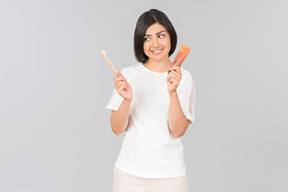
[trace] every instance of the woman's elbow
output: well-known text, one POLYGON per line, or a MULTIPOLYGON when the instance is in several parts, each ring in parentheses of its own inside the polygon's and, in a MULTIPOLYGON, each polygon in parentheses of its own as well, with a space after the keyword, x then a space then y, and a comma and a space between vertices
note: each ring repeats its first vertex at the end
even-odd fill
POLYGON ((112 129, 112 130, 116 136, 119 136, 122 132, 117 131, 112 129))
POLYGON ((175 138, 179 138, 183 136, 185 132, 179 132, 175 133, 172 133, 175 138))
POLYGON ((177 129, 172 132, 172 133, 175 138, 179 138, 183 136, 185 133, 189 125, 189 121, 187 121, 183 127, 177 130, 177 129))
POLYGON ((117 136, 118 136, 124 131, 120 131, 122 130, 118 128, 120 127, 113 126, 112 122, 111 121, 111 126, 113 133, 117 136))
POLYGON ((122 128, 118 126, 120 125, 116 126, 114 123, 110 122, 111 127, 113 132, 116 136, 118 136, 123 132, 126 130, 122 128))

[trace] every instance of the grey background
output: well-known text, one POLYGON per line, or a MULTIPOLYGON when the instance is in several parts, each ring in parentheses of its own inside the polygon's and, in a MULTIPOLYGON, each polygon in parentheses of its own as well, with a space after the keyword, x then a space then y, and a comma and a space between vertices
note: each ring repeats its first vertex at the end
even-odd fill
POLYGON ((244 0, 232 1, 224 0, 166 1, 162 0, 128 1, 94 1, 90 0, 10 1, 1 0, 0 7, 0 161, 0 192, 13 192, 112 191, 113 173, 113 166, 118 155, 124 134, 118 137, 113 134, 109 125, 110 113, 104 108, 110 99, 114 85, 113 73, 98 50, 105 49, 109 58, 118 70, 136 62, 133 53, 133 33, 137 19, 145 11, 151 8, 156 8, 165 12, 173 23, 179 37, 178 50, 182 43, 193 48, 182 66, 193 74, 196 89, 195 124, 189 127, 183 139, 190 191, 201 192, 219 191, 224 192, 250 192, 287 191, 288 169, 287 115, 288 99, 287 85, 288 19, 288 2, 284 0, 244 0))

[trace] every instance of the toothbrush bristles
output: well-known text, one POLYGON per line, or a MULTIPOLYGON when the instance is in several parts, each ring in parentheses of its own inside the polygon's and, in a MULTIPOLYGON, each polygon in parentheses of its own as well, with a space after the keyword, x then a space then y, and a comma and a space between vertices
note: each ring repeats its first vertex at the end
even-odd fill
POLYGON ((105 55, 106 55, 106 51, 103 49, 101 49, 102 53, 105 55))

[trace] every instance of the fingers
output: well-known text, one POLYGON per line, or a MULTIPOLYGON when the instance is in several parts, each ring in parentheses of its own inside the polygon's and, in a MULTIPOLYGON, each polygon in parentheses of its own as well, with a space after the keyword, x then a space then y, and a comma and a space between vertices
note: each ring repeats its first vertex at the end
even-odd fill
POLYGON ((114 76, 115 86, 116 89, 118 93, 123 94, 125 94, 125 91, 128 87, 128 83, 126 78, 118 71, 117 71, 114 76))
POLYGON ((115 80, 115 82, 127 81, 128 80, 124 77, 117 77, 113 80, 115 80))
POLYGON ((121 74, 123 73, 121 73, 118 71, 117 71, 114 76, 114 80, 115 79, 119 77, 125 77, 121 74))
POLYGON ((125 93, 126 88, 127 90, 127 85, 120 85, 119 89, 118 89, 120 94, 124 95, 125 93))
POLYGON ((169 70, 171 71, 169 72, 175 71, 177 73, 182 75, 181 70, 179 66, 172 66, 169 70))
POLYGON ((173 81, 180 82, 181 78, 182 80, 182 75, 174 71, 171 71, 167 77, 167 81, 169 81, 169 82, 173 79, 175 80, 173 81))
POLYGON ((168 74, 167 78, 173 77, 177 79, 181 80, 182 76, 182 74, 180 74, 174 71, 172 71, 168 74))
POLYGON ((133 97, 133 94, 132 89, 129 83, 125 77, 118 71, 116 71, 114 76, 115 88, 117 92, 123 99, 127 100, 132 101, 133 97))
POLYGON ((116 71, 115 76, 114 74, 114 78, 115 80, 118 76, 119 78, 120 72, 116 71))
POLYGON ((175 71, 179 74, 181 74, 181 71, 179 66, 173 66, 169 69, 172 73, 172 71, 175 71))
POLYGON ((167 77, 167 81, 168 83, 177 87, 178 87, 179 84, 182 78, 182 74, 179 66, 175 66, 170 68, 170 72, 167 77))
POLYGON ((166 80, 171 84, 177 84, 178 86, 179 82, 179 79, 173 78, 175 77, 171 77, 168 79, 166 80))
POLYGON ((121 80, 123 78, 118 78, 120 79, 116 80, 115 85, 116 89, 122 87, 127 88, 128 87, 128 83, 125 79, 121 80))
POLYGON ((122 75, 123 74, 117 71, 114 76, 115 83, 121 81, 127 81, 127 79, 122 75))

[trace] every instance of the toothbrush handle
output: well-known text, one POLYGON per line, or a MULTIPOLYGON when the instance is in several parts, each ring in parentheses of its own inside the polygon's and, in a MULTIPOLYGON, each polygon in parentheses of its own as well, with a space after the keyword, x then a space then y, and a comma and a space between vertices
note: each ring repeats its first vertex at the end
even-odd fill
POLYGON ((101 53, 105 59, 116 74, 117 71, 112 64, 108 59, 106 56, 106 55, 101 49, 100 51, 101 53))
POLYGON ((105 59, 116 74, 117 71, 112 64, 105 55, 104 57, 105 59))

